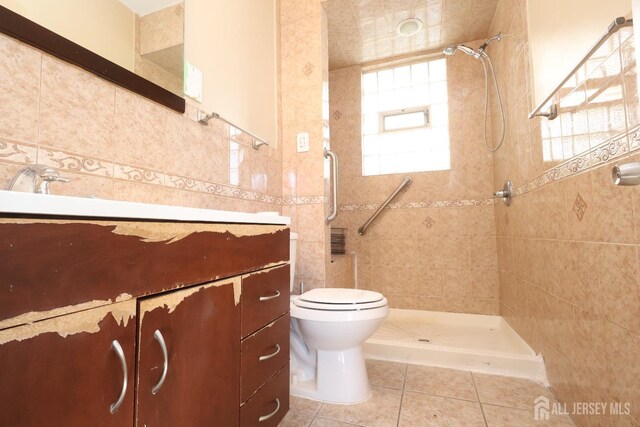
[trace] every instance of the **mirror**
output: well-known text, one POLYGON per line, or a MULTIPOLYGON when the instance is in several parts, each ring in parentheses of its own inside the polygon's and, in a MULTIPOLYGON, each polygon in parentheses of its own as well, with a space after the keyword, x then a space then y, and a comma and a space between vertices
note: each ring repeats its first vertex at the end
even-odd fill
POLYGON ((0 0, 0 5, 34 22, 179 96, 183 94, 184 33, 184 2, 173 0, 59 0, 55 1, 29 0, 0 0))
POLYGON ((534 94, 531 107, 535 108, 543 102, 579 62, 594 44, 599 40, 616 17, 629 17, 631 13, 631 0, 564 0, 559 2, 555 0, 527 0, 528 30, 531 60, 531 74, 534 94))

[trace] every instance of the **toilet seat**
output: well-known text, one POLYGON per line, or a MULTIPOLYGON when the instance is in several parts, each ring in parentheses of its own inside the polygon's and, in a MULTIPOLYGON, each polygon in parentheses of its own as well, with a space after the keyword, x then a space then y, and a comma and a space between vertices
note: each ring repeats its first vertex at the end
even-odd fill
POLYGON ((381 293, 365 290, 338 288, 318 288, 309 291, 301 295, 297 298, 293 300, 293 304, 302 308, 326 311, 355 311, 368 310, 386 306, 388 301, 381 293))

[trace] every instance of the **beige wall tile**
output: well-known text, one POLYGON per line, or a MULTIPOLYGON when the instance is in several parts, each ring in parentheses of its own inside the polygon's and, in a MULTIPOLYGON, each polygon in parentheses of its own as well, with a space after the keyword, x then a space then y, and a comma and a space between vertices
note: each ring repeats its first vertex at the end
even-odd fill
POLYGON ((0 137, 35 143, 38 133, 38 124, 37 119, 38 115, 42 54, 38 51, 2 34, 0 38, 0 54, 3 60, 0 66, 0 103, 3 107, 3 112, 0 116, 0 137))
POLYGON ((166 111, 163 107, 120 88, 116 88, 115 113, 114 144, 114 159, 119 162, 144 166, 158 170, 162 170, 167 158, 167 152, 173 152, 166 143, 165 123, 166 111))
MULTIPOLYGON (((607 164, 580 174, 552 182, 516 198, 510 209, 495 205, 498 243, 500 301, 502 314, 526 341, 544 356, 550 383, 563 402, 606 401, 623 399, 612 395, 611 384, 618 384, 618 395, 636 401, 639 388, 624 382, 635 369, 623 349, 638 330, 639 313, 636 309, 640 292, 637 250, 638 234, 636 190, 612 186, 610 177, 611 165, 607 164), (613 364, 619 369, 620 376, 614 374, 613 364)), ((557 132, 558 137, 570 138, 570 117, 566 115, 554 121, 544 119, 528 120, 526 116, 531 93, 526 34, 526 13, 521 2, 500 1, 491 28, 491 33, 512 27, 518 35, 493 52, 495 68, 513 70, 507 74, 498 75, 508 110, 507 145, 493 156, 493 166, 495 183, 511 177, 520 185, 542 175, 559 161, 544 161, 542 148, 544 132, 557 132)), ((604 120, 597 106, 589 104, 578 107, 572 121, 587 120, 590 132, 586 135, 592 147, 637 122, 637 94, 625 94, 624 103, 631 108, 626 115, 620 107, 613 107, 611 119, 604 120)), ((630 88, 634 87, 635 66, 627 63, 628 76, 588 79, 586 89, 605 88, 624 83, 630 88)), ((627 418, 599 417, 575 417, 580 425, 629 425, 627 418)), ((632 55, 628 45, 621 54, 609 56, 609 69, 614 69, 621 57, 628 62, 632 55)), ((498 410, 484 411, 490 426, 497 415, 506 419, 517 414, 497 414, 498 410)), ((498 112, 493 105, 491 111, 492 132, 499 130, 498 112)), ((482 400, 483 388, 480 380, 477 385, 482 400)), ((571 167, 579 167, 583 161, 576 160, 571 167)), ((623 138, 622 154, 628 149, 623 138)), ((626 160, 637 160, 635 155, 626 160)))
POLYGON ((42 79, 40 91, 39 134, 39 142, 45 145, 75 152, 109 159, 113 158, 115 118, 115 86, 78 68, 45 55, 42 61, 42 79))

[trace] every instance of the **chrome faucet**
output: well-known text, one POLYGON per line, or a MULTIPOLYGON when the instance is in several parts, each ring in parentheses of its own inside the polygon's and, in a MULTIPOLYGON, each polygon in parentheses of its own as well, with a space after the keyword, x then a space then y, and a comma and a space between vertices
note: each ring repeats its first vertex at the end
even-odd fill
POLYGON ((17 191, 44 194, 50 194, 50 182, 59 182, 66 183, 72 180, 70 178, 62 177, 59 174, 56 170, 50 167, 36 164, 23 168, 15 175, 7 186, 7 190, 12 191, 17 191), (40 178, 40 184, 37 183, 40 178))

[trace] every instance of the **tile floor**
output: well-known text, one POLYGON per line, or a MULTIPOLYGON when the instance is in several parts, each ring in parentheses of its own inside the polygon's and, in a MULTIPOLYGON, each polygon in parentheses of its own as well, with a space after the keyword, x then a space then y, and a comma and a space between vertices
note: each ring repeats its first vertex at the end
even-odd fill
POLYGON ((354 405, 325 404, 292 396, 290 410, 278 427, 392 427, 444 426, 451 427, 513 427, 570 426, 574 425, 569 417, 552 416, 549 421, 535 421, 533 417, 533 401, 540 395, 546 396, 553 402, 553 394, 545 387, 526 380, 416 365, 372 360, 367 360, 367 366, 372 387, 372 397, 365 403, 354 405))

